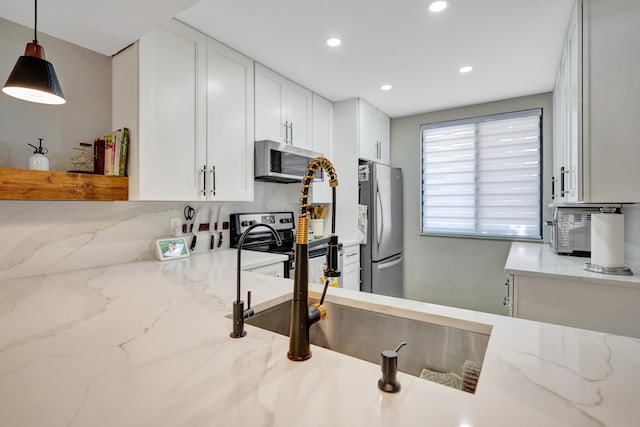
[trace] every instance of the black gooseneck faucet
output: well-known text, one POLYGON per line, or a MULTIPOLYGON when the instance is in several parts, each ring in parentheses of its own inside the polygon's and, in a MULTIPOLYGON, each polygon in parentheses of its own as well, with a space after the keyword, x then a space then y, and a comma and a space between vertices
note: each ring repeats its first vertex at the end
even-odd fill
MULTIPOLYGON (((309 336, 309 329, 313 324, 326 317, 326 309, 322 304, 324 296, 320 303, 309 307, 308 298, 308 237, 309 205, 307 200, 310 186, 314 175, 319 169, 324 169, 329 177, 329 184, 332 189, 332 227, 327 256, 327 264, 324 270, 325 277, 336 277, 340 276, 338 260, 338 237, 335 233, 336 195, 336 189, 338 182, 336 171, 331 162, 326 157, 317 157, 310 162, 302 182, 302 192, 300 212, 296 237, 294 287, 291 312, 291 322, 288 358, 294 361, 301 361, 309 359, 311 355, 309 336)), ((325 286, 325 291, 328 281, 325 286)))
POLYGON ((244 301, 240 300, 241 294, 241 252, 245 239, 252 230, 258 227, 263 227, 268 228, 273 235, 278 246, 282 246, 282 241, 276 230, 271 226, 267 224, 257 223, 250 226, 245 230, 238 241, 237 254, 237 296, 236 301, 233 302, 233 329, 230 335, 233 338, 240 338, 246 336, 246 331, 244 331, 244 320, 255 313, 251 307, 251 292, 249 291, 247 295, 247 310, 244 309, 244 301))

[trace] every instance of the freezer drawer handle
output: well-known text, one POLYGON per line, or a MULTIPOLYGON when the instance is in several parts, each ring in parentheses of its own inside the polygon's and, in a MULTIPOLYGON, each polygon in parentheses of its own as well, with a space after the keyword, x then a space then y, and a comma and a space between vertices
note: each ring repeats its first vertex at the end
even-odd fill
POLYGON ((392 267, 402 262, 403 261, 403 257, 402 256, 396 260, 388 262, 389 263, 379 264, 378 269, 380 270, 392 267))

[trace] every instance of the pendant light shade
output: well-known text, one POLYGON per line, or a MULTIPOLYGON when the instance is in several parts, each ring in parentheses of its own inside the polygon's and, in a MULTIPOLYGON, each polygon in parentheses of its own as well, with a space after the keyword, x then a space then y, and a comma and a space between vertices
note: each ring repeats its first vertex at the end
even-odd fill
MULTIPOLYGON (((24 55, 19 57, 2 90, 7 95, 20 99, 32 102, 47 104, 64 104, 66 101, 56 74, 53 65, 45 59, 44 48, 38 44, 37 37, 31 43, 27 43, 24 55)), ((36 26, 37 24, 37 0, 36 1, 36 26)), ((37 36, 36 27, 34 27, 34 35, 37 36)))

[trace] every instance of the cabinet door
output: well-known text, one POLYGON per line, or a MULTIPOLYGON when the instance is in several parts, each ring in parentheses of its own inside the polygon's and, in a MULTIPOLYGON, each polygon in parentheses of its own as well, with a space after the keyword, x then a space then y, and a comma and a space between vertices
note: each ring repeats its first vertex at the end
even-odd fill
POLYGON ((517 309, 516 316, 521 318, 604 332, 636 337, 640 337, 640 312, 637 308, 640 303, 640 290, 636 288, 597 283, 580 280, 570 280, 562 277, 554 278, 534 277, 515 275, 515 301, 517 309))
POLYGON ((376 145, 378 162, 385 164, 390 164, 390 117, 381 111, 376 109, 375 112, 374 134, 374 138, 376 145))
POLYGON ((553 202, 561 200, 560 187, 560 179, 561 169, 564 164, 564 146, 565 146, 562 129, 564 128, 563 122, 564 116, 562 109, 563 101, 563 90, 564 86, 562 76, 562 61, 561 66, 557 76, 553 94, 553 169, 552 198, 553 202))
POLYGON ((574 14, 570 24, 567 43, 567 60, 565 64, 565 86, 566 117, 565 121, 566 131, 565 166, 568 171, 566 178, 566 200, 570 202, 582 201, 582 152, 580 127, 581 119, 580 111, 582 86, 580 76, 579 38, 578 37, 576 15, 574 14))
POLYGON ((253 61, 233 50, 209 38, 207 42, 207 168, 207 190, 209 200, 232 201, 253 200, 253 98, 253 61))
POLYGON ((346 289, 356 290, 360 291, 359 276, 359 263, 346 265, 343 268, 342 287, 346 289))
MULTIPOLYGON (((131 165, 138 181, 138 200, 197 200, 203 197, 204 177, 202 170, 206 162, 206 94, 203 86, 206 79, 206 39, 204 35, 176 22, 172 22, 141 38, 139 44, 139 129, 137 153, 137 165, 131 165)), ((117 104, 118 99, 112 101, 117 104)))
POLYGON ((376 109, 372 106, 360 98, 358 101, 358 129, 359 133, 358 138, 358 148, 359 158, 366 160, 378 161, 378 151, 374 134, 374 128, 376 109))
MULTIPOLYGON (((313 151, 323 154, 332 161, 332 145, 333 123, 333 104, 327 100, 314 93, 312 96, 313 100, 313 121, 312 125, 313 131, 313 151)), ((312 186, 311 199, 312 203, 332 203, 332 192, 329 186, 327 177, 325 173, 323 182, 312 182, 312 186)))
POLYGON ((640 201, 640 168, 637 163, 640 158, 640 144, 638 140, 640 133, 640 80, 638 76, 640 69, 640 56, 637 49, 637 42, 640 38, 640 2, 636 0, 617 0, 613 2, 592 1, 584 1, 583 56, 583 101, 583 141, 585 171, 584 176, 584 202, 613 202, 636 203, 640 201))
POLYGON ((289 134, 287 138, 292 145, 303 148, 312 149, 312 92, 288 80, 285 88, 287 88, 286 97, 286 114, 285 123, 288 122, 289 128, 289 134))
POLYGON ((280 75, 257 63, 255 65, 255 140, 270 140, 284 143, 288 133, 285 124, 285 110, 286 80, 280 75))

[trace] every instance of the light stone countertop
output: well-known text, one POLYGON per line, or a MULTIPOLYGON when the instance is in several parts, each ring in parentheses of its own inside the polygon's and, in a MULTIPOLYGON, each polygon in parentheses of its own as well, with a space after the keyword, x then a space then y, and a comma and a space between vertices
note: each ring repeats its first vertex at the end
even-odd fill
POLYGON ((546 277, 561 277, 578 281, 583 280, 603 284, 627 287, 640 288, 640 276, 636 274, 629 276, 614 275, 590 272, 583 269, 584 264, 591 260, 587 257, 581 257, 558 255, 546 244, 535 243, 513 242, 504 267, 506 273, 546 277))
MULTIPOLYGON (((350 301, 361 306, 385 305, 389 313, 405 310, 418 312, 435 322, 464 327, 477 322, 492 330, 476 394, 469 394, 401 373, 397 374, 403 390, 396 394, 385 394, 377 388, 380 366, 313 346, 313 358, 302 363, 287 360, 288 338, 249 326, 246 338, 230 339, 231 321, 228 317, 235 292, 235 262, 217 253, 203 253, 184 259, 165 262, 148 261, 0 281, 0 426, 301 426, 436 426, 440 427, 553 426, 637 426, 640 414, 640 340, 542 323, 333 288, 328 291, 328 300, 350 301)), ((256 307, 273 298, 283 300, 292 290, 292 281, 243 272, 243 294, 251 289, 256 307)))

